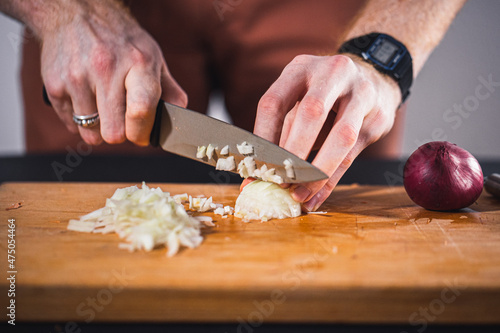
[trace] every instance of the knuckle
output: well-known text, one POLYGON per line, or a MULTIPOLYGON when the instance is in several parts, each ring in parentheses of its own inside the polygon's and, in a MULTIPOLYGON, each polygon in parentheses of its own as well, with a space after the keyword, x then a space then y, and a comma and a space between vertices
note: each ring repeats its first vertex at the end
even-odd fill
POLYGON ((90 145, 99 145, 101 142, 102 144, 102 139, 98 132, 97 134, 96 132, 86 130, 81 132, 81 136, 86 143, 90 145))
POLYGON ((394 122, 394 117, 389 116, 389 115, 380 108, 375 108, 372 112, 370 119, 373 124, 373 126, 371 127, 383 129, 381 128, 391 127, 394 122))
POLYGON ((127 140, 140 146, 146 146, 149 144, 149 140, 145 139, 142 137, 141 137, 140 133, 134 133, 134 134, 127 132, 126 134, 127 140))
POLYGON ((339 138, 344 147, 353 147, 356 142, 357 142, 359 134, 358 129, 353 125, 349 123, 341 123, 338 130, 339 136, 339 138))
POLYGON ((84 70, 82 66, 78 63, 73 62, 69 67, 65 76, 66 81, 71 85, 76 86, 81 86, 86 80, 86 75, 84 70))
POLYGON ((340 168, 343 170, 345 170, 349 168, 352 164, 354 161, 354 157, 349 153, 342 161, 340 164, 340 168))
POLYGON ((361 96, 363 96, 363 98, 368 98, 372 100, 373 100, 373 98, 376 94, 376 89, 372 81, 371 81, 367 79, 361 79, 358 83, 358 88, 360 97, 361 96))
POLYGON ((131 119, 132 120, 142 120, 148 118, 151 113, 151 108, 140 107, 134 106, 128 106, 127 109, 126 114, 127 112, 127 118, 131 119))
POLYGON ((274 93, 270 93, 268 92, 261 98, 258 104, 258 109, 260 114, 266 116, 272 116, 276 114, 277 110, 281 109, 283 105, 283 99, 278 94, 274 93))
POLYGON ((342 55, 337 55, 329 57, 329 64, 332 69, 336 71, 339 70, 351 70, 354 68, 354 64, 353 60, 349 57, 341 54, 342 55))
POLYGON ((381 109, 375 107, 367 117, 362 130, 359 136, 358 141, 365 147, 377 141, 388 133, 392 127, 394 122, 394 118, 387 114, 381 109))
POLYGON ((327 181, 323 188, 322 193, 323 194, 322 197, 323 200, 326 200, 330 194, 335 189, 337 182, 332 179, 328 180, 330 181, 327 181))
POLYGON ((338 182, 335 176, 331 176, 326 182, 319 191, 318 190, 317 196, 319 196, 319 201, 323 202, 328 198, 335 188, 338 182))
POLYGON ((127 100, 127 111, 126 109, 127 116, 136 119, 142 119, 148 116, 149 113, 153 111, 156 107, 161 93, 161 87, 153 85, 145 89, 137 89, 133 92, 131 92, 127 100))
POLYGON ((91 66, 99 73, 104 73, 108 72, 114 68, 116 64, 116 56, 108 48, 103 45, 98 45, 92 50, 91 55, 91 66))
POLYGON ((302 100, 301 105, 301 109, 303 117, 309 120, 322 119, 327 114, 325 106, 325 100, 321 98, 313 96, 307 96, 302 100))
POLYGON ((113 144, 117 144, 122 143, 126 140, 125 133, 122 131, 118 131, 114 130, 116 131, 103 131, 101 134, 103 139, 106 143, 113 144))
POLYGON ((66 91, 65 86, 63 82, 59 80, 53 80, 49 79, 44 82, 47 94, 53 99, 60 100, 58 99, 63 99, 66 95, 66 91))
POLYGON ((130 58, 132 61, 134 65, 144 66, 152 62, 153 56, 145 52, 144 52, 137 48, 133 48, 130 53, 130 58))

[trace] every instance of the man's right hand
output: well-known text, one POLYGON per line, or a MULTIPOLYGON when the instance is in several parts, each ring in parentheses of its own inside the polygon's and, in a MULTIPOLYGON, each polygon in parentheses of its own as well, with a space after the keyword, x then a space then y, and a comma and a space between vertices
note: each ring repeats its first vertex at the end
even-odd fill
MULTIPOLYGON (((83 139, 90 144, 98 144, 104 141, 113 144, 128 140, 139 145, 148 145, 149 137, 154 121, 156 107, 160 99, 185 107, 187 103, 187 96, 170 74, 159 46, 153 39, 136 21, 120 1, 113 0, 93 1, 70 0, 66 1, 57 0, 46 2, 42 11, 46 15, 42 21, 39 17, 33 20, 34 29, 42 41, 41 63, 43 80, 51 103, 59 116, 69 129, 75 133, 79 131, 83 139), (72 120, 72 115, 90 115, 99 112, 100 126, 89 128, 77 127, 72 120)), ((29 15, 23 16, 29 22, 29 15)), ((32 14, 40 16, 40 12, 32 14)))

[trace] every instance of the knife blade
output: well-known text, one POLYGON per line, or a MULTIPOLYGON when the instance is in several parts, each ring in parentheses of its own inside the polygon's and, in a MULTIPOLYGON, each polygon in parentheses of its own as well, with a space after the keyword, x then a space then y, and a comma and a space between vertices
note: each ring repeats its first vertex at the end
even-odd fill
MULTIPOLYGON (((155 121, 149 142, 154 146, 160 146, 163 150, 207 164, 215 166, 218 158, 226 158, 233 155, 237 166, 246 156, 238 151, 237 146, 245 142, 253 146, 253 157, 258 168, 265 164, 269 169, 274 168, 275 174, 281 177, 285 183, 294 183, 311 182, 329 178, 326 174, 311 164, 286 150, 252 133, 235 126, 197 112, 180 107, 166 102, 160 101, 157 108, 155 121), (196 157, 198 147, 210 145, 216 147, 213 158, 209 160, 206 156, 202 159, 196 157), (287 159, 291 160, 295 176, 292 178, 288 177, 283 163, 287 159), (228 144, 230 155, 222 156, 219 151, 228 144)), ((238 173, 236 169, 231 172, 238 173)))

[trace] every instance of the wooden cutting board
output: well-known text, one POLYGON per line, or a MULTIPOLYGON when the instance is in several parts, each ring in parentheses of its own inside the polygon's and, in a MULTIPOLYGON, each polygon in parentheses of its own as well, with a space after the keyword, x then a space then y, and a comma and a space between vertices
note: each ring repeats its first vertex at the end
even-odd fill
MULTIPOLYGON (((470 209, 452 213, 432 212, 418 207, 411 202, 401 187, 373 186, 338 186, 321 209, 329 213, 322 215, 305 215, 292 219, 245 223, 233 216, 226 219, 212 215, 217 226, 204 228, 204 243, 196 249, 184 249, 172 258, 166 258, 166 249, 132 253, 118 248, 120 241, 116 235, 87 234, 66 230, 68 221, 101 207, 117 188, 133 184, 51 183, 6 183, 0 186, 1 228, 1 274, 8 272, 7 247, 8 218, 15 219, 16 248, 15 259, 16 280, 15 285, 16 319, 22 321, 145 321, 234 322, 247 330, 266 322, 399 323, 414 325, 418 329, 433 323, 500 323, 500 202, 485 193, 470 209), (23 202, 22 207, 12 210, 4 210, 15 202, 23 202)), ((238 185, 219 185, 151 184, 171 193, 212 196, 215 202, 233 206, 238 193, 238 185)), ((2 307, 8 304, 6 279, 1 279, 2 307)))

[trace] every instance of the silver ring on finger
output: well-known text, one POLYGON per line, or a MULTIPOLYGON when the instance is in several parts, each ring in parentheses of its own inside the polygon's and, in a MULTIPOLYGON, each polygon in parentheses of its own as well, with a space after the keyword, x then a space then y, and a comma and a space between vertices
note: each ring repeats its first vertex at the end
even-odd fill
POLYGON ((80 126, 84 128, 88 128, 93 127, 99 124, 99 115, 96 111, 96 113, 89 115, 79 115, 73 114, 73 122, 80 126))

